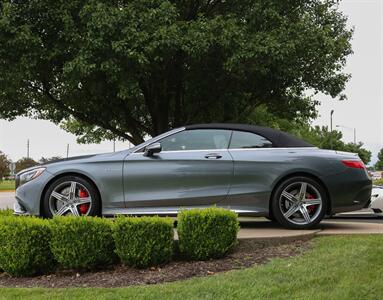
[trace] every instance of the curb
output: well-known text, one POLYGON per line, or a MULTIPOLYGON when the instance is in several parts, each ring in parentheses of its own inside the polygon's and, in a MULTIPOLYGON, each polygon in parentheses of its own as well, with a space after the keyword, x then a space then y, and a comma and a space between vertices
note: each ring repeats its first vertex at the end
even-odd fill
POLYGON ((3 193, 8 192, 15 192, 15 190, 0 190, 0 193, 5 192, 3 193))
POLYGON ((287 243, 298 240, 310 240, 323 230, 319 229, 317 230, 312 230, 308 232, 301 232, 297 234, 294 234, 286 236, 281 235, 268 237, 241 237, 239 236, 237 237, 240 242, 251 242, 249 241, 257 242, 270 245, 275 245, 287 243))

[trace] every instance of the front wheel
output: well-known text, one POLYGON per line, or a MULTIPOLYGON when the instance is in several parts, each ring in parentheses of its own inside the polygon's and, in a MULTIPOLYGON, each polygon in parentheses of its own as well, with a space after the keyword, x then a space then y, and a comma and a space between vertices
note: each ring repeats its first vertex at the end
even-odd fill
POLYGON ((273 195, 272 202, 272 209, 273 215, 278 222, 285 227, 295 229, 308 229, 317 225, 324 217, 327 210, 327 200, 325 191, 321 184, 308 177, 301 176, 290 178, 281 183, 276 189, 273 195))
POLYGON ((43 213, 45 217, 50 218, 56 215, 61 216, 67 216, 71 215, 76 216, 95 216, 100 214, 100 198, 96 189, 92 183, 87 180, 77 176, 65 176, 54 181, 48 188, 43 199, 43 213))

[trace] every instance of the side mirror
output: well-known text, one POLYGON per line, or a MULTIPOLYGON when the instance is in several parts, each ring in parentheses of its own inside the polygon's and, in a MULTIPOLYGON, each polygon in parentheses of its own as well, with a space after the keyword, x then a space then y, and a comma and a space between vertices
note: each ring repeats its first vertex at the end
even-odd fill
POLYGON ((162 151, 162 147, 160 143, 153 143, 145 148, 144 156, 150 157, 154 155, 156 153, 158 153, 162 151))

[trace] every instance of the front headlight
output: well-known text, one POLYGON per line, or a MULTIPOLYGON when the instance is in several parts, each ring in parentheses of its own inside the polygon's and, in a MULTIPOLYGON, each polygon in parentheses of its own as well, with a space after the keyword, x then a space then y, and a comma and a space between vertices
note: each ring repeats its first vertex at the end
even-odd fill
POLYGON ((18 186, 20 186, 38 177, 44 172, 46 168, 44 167, 40 167, 42 168, 37 168, 26 172, 19 175, 18 186))

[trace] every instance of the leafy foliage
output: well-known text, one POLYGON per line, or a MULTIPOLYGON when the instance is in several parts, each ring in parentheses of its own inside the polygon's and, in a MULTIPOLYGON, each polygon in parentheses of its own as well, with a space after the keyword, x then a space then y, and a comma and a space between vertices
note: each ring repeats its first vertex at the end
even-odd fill
POLYGON ((170 218, 152 217, 121 217, 117 218, 113 227, 113 235, 116 246, 116 252, 124 264, 136 267, 145 267, 162 264, 171 260, 173 249, 173 222, 170 218))
POLYGON ((314 118, 316 102, 306 91, 320 92, 343 99, 342 91, 349 77, 342 72, 346 57, 352 52, 350 42, 353 32, 346 27, 347 18, 338 10, 338 0, 306 0, 284 1, 277 0, 221 1, 134 0, 130 1, 48 0, 20 1, 0 0, 0 87, 0 118, 11 119, 21 115, 37 117, 59 123, 69 131, 78 135, 83 142, 98 141, 117 137, 128 140, 135 144, 141 142, 146 134, 153 136, 177 126, 192 123, 220 121, 225 122, 244 122, 257 107, 263 105, 278 117, 291 120, 314 118))
POLYGON ((58 263, 64 268, 83 269, 93 269, 110 264, 114 261, 114 243, 112 238, 111 221, 94 217, 56 217, 51 222, 52 236, 50 243, 51 249, 54 256, 58 263))
POLYGON ((6 155, 1 151, 0 152, 0 181, 3 180, 4 177, 9 175, 10 171, 10 161, 6 155))
POLYGON ((31 158, 29 158, 25 157, 20 159, 16 162, 16 172, 20 172, 20 171, 34 166, 38 164, 38 163, 31 158))
POLYGON ((378 160, 375 165, 375 168, 378 170, 382 170, 383 172, 383 148, 379 151, 378 156, 378 160))
POLYGON ((44 164, 49 162, 53 162, 61 159, 63 158, 59 156, 54 156, 52 157, 41 157, 41 158, 38 163, 40 164, 44 164))
POLYGON ((316 126, 312 127, 309 123, 307 119, 301 119, 293 121, 288 119, 278 117, 272 113, 264 106, 259 106, 248 118, 247 123, 250 123, 270 127, 288 132, 322 149, 330 149, 357 153, 366 165, 371 161, 371 152, 363 147, 363 143, 360 142, 356 144, 352 143, 344 143, 342 140, 343 136, 341 132, 336 130, 330 131, 327 126, 316 126))
POLYGON ((209 208, 207 209, 195 209, 181 212, 178 216, 178 221, 177 230, 179 238, 179 247, 182 254, 189 258, 197 260, 205 260, 213 258, 219 258, 224 256, 237 244, 237 233, 239 229, 239 224, 236 213, 220 208, 209 208))
POLYGON ((0 212, 0 217, 8 216, 12 216, 14 211, 11 209, 1 209, 0 212))
POLYGON ((51 236, 49 226, 47 222, 40 219, 29 217, 22 218, 2 216, 0 219, 0 268, 12 276, 28 276, 44 272, 52 268, 54 261, 49 245, 49 241, 51 236))

